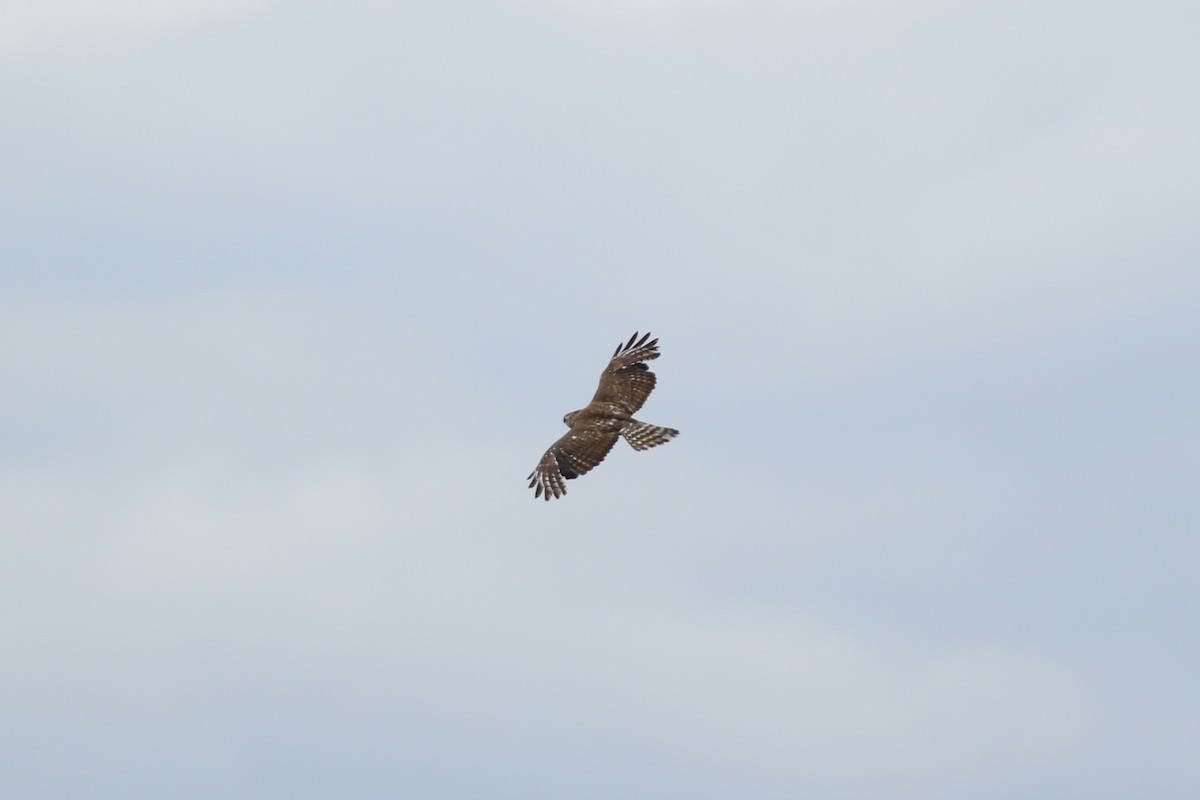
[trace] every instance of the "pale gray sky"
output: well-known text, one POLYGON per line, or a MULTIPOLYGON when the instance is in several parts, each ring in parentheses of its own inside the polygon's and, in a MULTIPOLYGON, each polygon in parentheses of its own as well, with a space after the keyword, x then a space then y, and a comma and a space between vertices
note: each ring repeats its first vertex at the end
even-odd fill
POLYGON ((1200 56, 1194 3, 705 0, 378 2, 12 0, 0 3, 0 372, 0 795, 22 799, 515 798, 1194 798, 1200 791, 1200 542, 1200 56), (524 479, 569 412, 587 401, 611 349, 637 328, 661 337, 660 384, 641 417, 683 431, 670 445, 637 455, 623 445, 557 503, 535 502, 524 479))

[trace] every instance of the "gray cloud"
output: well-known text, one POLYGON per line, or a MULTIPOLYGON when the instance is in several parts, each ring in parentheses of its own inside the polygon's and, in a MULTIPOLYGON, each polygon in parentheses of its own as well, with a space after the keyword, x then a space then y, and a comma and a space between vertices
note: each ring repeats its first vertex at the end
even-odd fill
POLYGON ((0 790, 21 797, 593 796, 1063 797, 1191 797, 1200 780, 1191 758, 1197 723, 1195 608, 1197 427, 1196 124, 1191 8, 917 4, 672 3, 600 13, 582 3, 478 3, 457 7, 299 4, 13 57, 0 82, 5 109, 0 330, 0 634, 11 656, 0 670, 0 790), (648 327, 663 339, 659 384, 644 417, 684 431, 670 446, 639 455, 620 448, 557 504, 534 503, 522 480, 569 410, 585 403, 616 340, 648 327))

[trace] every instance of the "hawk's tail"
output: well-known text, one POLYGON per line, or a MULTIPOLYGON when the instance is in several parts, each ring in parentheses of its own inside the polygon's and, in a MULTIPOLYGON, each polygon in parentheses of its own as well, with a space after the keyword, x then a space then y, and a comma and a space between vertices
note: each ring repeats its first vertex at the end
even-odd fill
POLYGON ((657 426, 635 420, 631 420, 621 429, 620 433, 635 450, 645 450, 666 443, 680 432, 676 429, 657 426))

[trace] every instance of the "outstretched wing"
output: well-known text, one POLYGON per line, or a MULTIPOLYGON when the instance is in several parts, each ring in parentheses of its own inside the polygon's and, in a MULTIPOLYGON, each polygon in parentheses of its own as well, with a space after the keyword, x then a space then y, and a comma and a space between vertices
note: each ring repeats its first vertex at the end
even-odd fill
POLYGON ((528 477, 530 481, 529 488, 535 488, 535 498, 544 494, 546 501, 566 494, 565 480, 573 479, 588 472, 602 461, 617 441, 619 433, 579 426, 571 429, 558 440, 546 451, 536 468, 528 477))
POLYGON ((649 369, 645 362, 659 357, 658 339, 651 340, 649 332, 639 339, 636 331, 626 343, 618 346, 611 360, 601 376, 599 386, 591 403, 611 403, 618 404, 631 414, 640 409, 656 385, 656 376, 649 369))

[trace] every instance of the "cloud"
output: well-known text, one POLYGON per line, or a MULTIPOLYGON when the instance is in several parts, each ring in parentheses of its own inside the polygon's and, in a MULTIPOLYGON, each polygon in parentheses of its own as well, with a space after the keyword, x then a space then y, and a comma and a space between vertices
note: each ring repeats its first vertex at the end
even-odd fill
POLYGON ((79 54, 121 48, 134 41, 176 32, 218 20, 251 13, 265 4, 265 0, 7 0, 0 4, 0 55, 23 56, 47 53, 60 54, 79 54))
POLYGON ((815 14, 831 13, 858 14, 865 12, 906 12, 936 4, 940 0, 750 0, 746 2, 742 0, 547 0, 554 4, 569 7, 591 14, 615 17, 647 17, 719 11, 731 11, 741 14, 749 10, 777 9, 792 12, 815 14))
MULTIPOLYGON (((0 740, 47 717, 69 724, 84 776, 115 764, 136 772, 146 746, 165 757, 164 776, 185 771, 188 752, 241 748, 260 774, 298 770, 309 760, 367 775, 406 789, 432 766, 414 766, 410 775, 388 777, 395 754, 379 742, 415 742, 430 753, 452 753, 474 765, 475 793, 516 764, 529 767, 530 796, 549 796, 556 781, 601 779, 626 792, 652 778, 680 787, 748 788, 755 796, 781 796, 814 785, 834 797, 891 791, 894 796, 930 796, 958 784, 1071 760, 1089 749, 1106 728, 1105 714, 1084 676, 1071 666, 1003 643, 922 644, 835 622, 819 609, 697 607, 666 590, 654 598, 621 586, 621 568, 610 565, 603 581, 575 579, 581 562, 548 557, 445 513, 445 492, 403 490, 413 483, 407 469, 366 471, 360 465, 308 463, 251 475, 237 461, 212 461, 108 478, 50 472, 0 480, 9 529, 29 533, 10 543, 0 628, 19 657, 0 701, 10 709, 0 740), (100 733, 100 720, 121 719, 124 739, 114 746, 100 733), (555 763, 580 770, 570 776, 554 774, 555 763), (273 743, 297 737, 286 755, 273 743)), ((482 469, 471 467, 461 479, 476 482, 482 469)), ((58 742, 39 758, 54 760, 58 742)))
POLYGON ((1177 796, 1195 785, 1197 646, 1181 632, 1196 601, 1197 377, 1194 262, 1195 109, 1182 102, 1197 67, 1178 22, 1166 37, 1145 9, 1125 20, 1035 4, 908 14, 914 4, 782 2, 504 2, 288 6, 286 25, 219 23, 255 2, 19 6, 0 0, 7 55, 49 56, 46 69, 8 70, 6 152, 19 154, 3 223, 10 291, 0 306, 0 639, 11 654, 0 691, 0 795, 16 797, 444 797, 946 797, 1177 796), (523 479, 570 409, 585 401, 613 344, 646 325, 665 343, 647 419, 684 430, 678 442, 645 455, 621 448, 557 504, 535 502, 523 479))
MULTIPOLYGON (((631 501, 637 523, 617 527, 575 512, 604 501, 604 482, 645 464, 613 455, 613 466, 559 507, 536 505, 522 483, 530 452, 509 453, 511 436, 473 422, 447 439, 436 410, 405 399, 414 379, 430 387, 443 411, 460 405, 462 386, 439 372, 406 323, 329 301, 237 296, 199 299, 167 308, 32 305, 7 308, 5 371, 25 390, 6 410, 25 421, 37 459, 0 461, 0 528, 8 534, 0 631, 22 656, 0 701, 12 712, 0 735, 51 763, 63 742, 31 743, 21 733, 47 719, 70 729, 81 782, 114 770, 138 773, 149 750, 162 775, 144 775, 147 796, 194 768, 189 753, 212 767, 208 788, 234 797, 246 775, 299 774, 280 794, 304 796, 304 774, 324 781, 350 769, 371 783, 454 796, 437 762, 457 753, 478 766, 465 797, 508 779, 514 764, 541 781, 528 796, 553 796, 574 779, 623 795, 654 781, 678 790, 771 797, 813 786, 827 796, 928 796, 960 784, 1073 760, 1103 736, 1109 713, 1080 664, 983 630, 976 638, 929 637, 843 617, 810 586, 777 604, 742 603, 745 585, 718 590, 702 559, 707 552, 724 577, 771 552, 768 537, 795 509, 784 502, 725 527, 672 511, 660 520, 631 501), (385 742, 402 742, 429 762, 397 776, 385 742), (680 524, 690 531, 686 555, 672 543, 680 524), (569 764, 573 774, 546 774, 545 763, 569 764), (119 719, 119 741, 101 732, 119 719), (732 543, 727 530, 750 527, 732 543), (63 437, 53 448, 37 437, 63 437)), ((797 539, 817 558, 813 532, 797 539)))

